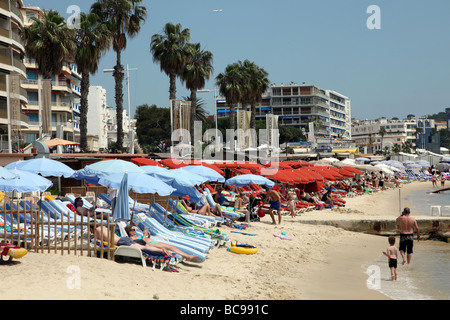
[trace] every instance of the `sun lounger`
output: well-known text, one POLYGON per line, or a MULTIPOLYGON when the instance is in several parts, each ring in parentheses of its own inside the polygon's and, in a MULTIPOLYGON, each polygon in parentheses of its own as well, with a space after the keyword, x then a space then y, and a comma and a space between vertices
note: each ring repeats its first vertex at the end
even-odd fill
MULTIPOLYGON (((160 266, 161 271, 166 267, 170 270, 170 268, 182 260, 175 257, 168 257, 161 253, 154 252, 149 250, 142 250, 136 247, 122 245, 118 246, 114 252, 114 261, 118 255, 127 258, 136 258, 141 260, 143 267, 147 266, 146 260, 151 261, 153 265, 152 270, 155 270, 157 264, 161 265, 160 266)), ((125 237, 126 233, 124 230, 124 223, 120 222, 119 221, 118 226, 122 235, 125 237)), ((179 256, 176 253, 175 256, 179 256)))
MULTIPOLYGON (((221 209, 223 213, 230 217, 234 219, 245 217, 245 214, 235 211, 234 212, 234 208, 221 206, 221 209)), ((212 195, 209 190, 205 188, 204 190, 206 193, 205 195, 208 202, 211 207, 211 208, 217 205, 212 196, 212 195)))
POLYGON ((199 229, 195 228, 191 228, 186 226, 182 226, 174 223, 172 216, 171 218, 171 213, 168 213, 168 217, 164 217, 166 210, 158 204, 152 203, 152 207, 148 214, 152 217, 156 219, 160 224, 166 227, 170 230, 176 232, 180 232, 186 235, 203 238, 208 241, 204 242, 212 242, 211 237, 203 232, 199 229))
POLYGON ((156 203, 152 203, 152 208, 148 211, 149 216, 155 219, 163 228, 167 228, 168 225, 172 223, 176 226, 186 227, 191 230, 194 234, 185 235, 187 240, 196 243, 207 246, 211 249, 213 247, 215 242, 207 231, 210 229, 197 227, 190 227, 189 225, 185 225, 177 223, 176 218, 177 214, 173 214, 166 211, 163 207, 156 203))
POLYGON ((198 244, 194 243, 190 239, 185 236, 177 234, 165 228, 161 225, 153 218, 149 217, 143 213, 139 213, 133 216, 133 223, 143 230, 147 227, 151 231, 152 237, 159 241, 165 243, 170 244, 187 253, 188 254, 197 255, 197 261, 203 262, 207 257, 205 253, 209 250, 209 245, 207 248, 198 244))

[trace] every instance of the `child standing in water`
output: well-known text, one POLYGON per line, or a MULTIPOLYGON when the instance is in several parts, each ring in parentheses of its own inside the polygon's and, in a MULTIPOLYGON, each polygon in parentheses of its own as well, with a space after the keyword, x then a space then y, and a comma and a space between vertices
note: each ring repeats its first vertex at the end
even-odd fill
POLYGON ((382 253, 388 257, 388 263, 391 273, 392 280, 397 280, 397 267, 398 251, 396 247, 395 246, 395 237, 391 235, 388 239, 390 246, 388 247, 386 252, 382 253))

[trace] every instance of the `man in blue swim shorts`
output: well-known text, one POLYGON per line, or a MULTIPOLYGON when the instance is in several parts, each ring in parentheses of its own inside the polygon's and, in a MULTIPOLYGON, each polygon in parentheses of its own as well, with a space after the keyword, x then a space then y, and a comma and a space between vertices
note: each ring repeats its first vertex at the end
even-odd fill
POLYGON ((270 202, 269 213, 272 219, 274 225, 275 223, 276 225, 275 218, 273 213, 273 209, 277 211, 279 220, 279 224, 281 224, 281 214, 280 210, 281 204, 281 198, 279 194, 276 190, 272 189, 271 189, 266 193, 265 202, 265 203, 270 202))

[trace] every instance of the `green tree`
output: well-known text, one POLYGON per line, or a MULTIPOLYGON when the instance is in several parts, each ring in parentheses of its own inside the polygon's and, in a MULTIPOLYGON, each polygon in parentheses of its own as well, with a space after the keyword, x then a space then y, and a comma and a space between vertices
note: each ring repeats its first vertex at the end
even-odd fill
POLYGON ((74 30, 69 28, 65 20, 57 11, 53 10, 48 11, 44 10, 44 16, 43 20, 36 18, 32 18, 33 22, 25 31, 25 47, 27 55, 31 58, 35 59, 39 69, 42 74, 44 79, 51 79, 53 75, 59 75, 65 62, 72 60, 75 53, 74 30))
POLYGON ((110 36, 106 25, 99 23, 100 21, 97 15, 93 13, 81 13, 80 18, 80 26, 77 30, 76 39, 76 45, 75 62, 82 76, 80 94, 81 92, 80 105, 80 147, 83 152, 87 152, 87 124, 88 102, 88 98, 90 82, 90 74, 93 74, 97 72, 100 58, 103 52, 105 52, 110 45, 110 36))
POLYGON ((244 88, 242 78, 242 71, 240 67, 239 63, 228 64, 224 72, 219 74, 216 78, 216 84, 219 88, 219 92, 225 99, 230 111, 229 124, 229 128, 235 130, 235 106, 241 101, 244 88))
POLYGON ((182 70, 186 63, 186 53, 184 48, 190 39, 190 29, 182 29, 181 24, 177 24, 167 23, 164 28, 163 34, 154 34, 151 39, 150 50, 153 56, 153 61, 160 63, 160 70, 167 74, 169 77, 170 84, 169 91, 169 99, 174 100, 176 99, 176 78, 180 75, 182 70))
POLYGON ((159 108, 155 105, 148 106, 147 104, 137 106, 136 113, 136 132, 139 144, 144 147, 147 146, 154 150, 162 141, 169 143, 171 137, 170 108, 159 108))
POLYGON ((206 82, 210 77, 214 69, 212 65, 213 59, 213 54, 208 51, 202 50, 199 43, 194 44, 186 44, 185 49, 186 62, 181 72, 181 80, 185 83, 186 87, 191 92, 190 96, 191 106, 190 129, 191 139, 192 144, 196 143, 193 141, 194 133, 194 122, 196 117, 197 105, 197 90, 204 88, 206 82))
MULTIPOLYGON (((204 99, 202 98, 198 98, 196 102, 195 109, 194 120, 199 121, 200 121, 205 124, 206 123, 208 122, 207 113, 207 112, 204 107, 206 105, 204 99)), ((187 96, 182 98, 185 101, 191 101, 191 96, 187 96)))
POLYGON ((243 76, 242 78, 243 84, 243 90, 242 99, 243 105, 250 105, 251 114, 251 118, 250 127, 255 129, 256 109, 256 105, 262 101, 262 96, 266 91, 268 89, 269 85, 268 73, 253 62, 248 61, 250 60, 246 60, 242 63, 239 61, 243 76))
POLYGON ((392 147, 391 151, 394 153, 398 154, 398 153, 402 151, 402 145, 400 144, 394 144, 392 147))
MULTIPOLYGON (((73 61, 75 53, 75 43, 74 39, 75 30, 68 28, 67 24, 63 17, 55 10, 44 11, 44 16, 42 20, 38 18, 33 18, 33 22, 29 27, 25 29, 25 49, 28 57, 35 59, 38 66, 39 71, 44 79, 51 81, 53 75, 60 75, 65 62, 73 61)), ((42 133, 47 134, 51 134, 51 106, 48 99, 43 99, 42 112, 43 120, 41 126, 42 133)), ((46 89, 45 95, 50 97, 51 91, 51 83, 46 89)))
POLYGON ((97 0, 91 7, 91 12, 95 13, 100 19, 102 24, 106 25, 112 37, 112 47, 116 54, 116 64, 114 67, 113 75, 115 80, 115 95, 117 127, 117 141, 116 145, 118 151, 123 151, 123 89, 124 69, 121 62, 121 52, 126 49, 127 41, 127 36, 132 38, 138 35, 143 24, 147 16, 147 10, 142 4, 144 0, 97 0))
POLYGON ((379 134, 381 137, 381 146, 380 150, 383 150, 383 144, 384 136, 385 136, 387 132, 385 127, 383 126, 381 126, 379 130, 379 134))

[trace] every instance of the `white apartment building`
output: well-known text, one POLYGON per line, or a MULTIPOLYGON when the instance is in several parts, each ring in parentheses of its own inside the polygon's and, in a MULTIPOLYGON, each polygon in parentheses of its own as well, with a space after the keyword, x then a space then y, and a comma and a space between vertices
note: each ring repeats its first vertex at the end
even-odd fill
MULTIPOLYGON (((338 138, 347 140, 351 139, 351 103, 349 98, 335 91, 323 89, 315 85, 301 84, 292 83, 285 85, 271 85, 267 94, 263 96, 262 101, 256 108, 256 120, 265 119, 265 114, 271 114, 278 115, 279 125, 292 126, 304 129, 304 132, 308 132, 308 125, 311 121, 316 123, 315 138, 326 140, 329 144, 330 138, 338 138)), ((217 110, 219 118, 229 116, 229 108, 226 106, 225 99, 221 97, 217 101, 217 110)))
POLYGON ((95 152, 107 150, 108 145, 108 140, 107 109, 106 90, 101 86, 90 86, 89 89, 88 99, 87 126, 87 141, 89 150, 95 152))
POLYGON ((371 153, 382 152, 386 146, 390 151, 395 144, 401 145, 407 141, 411 141, 414 147, 417 134, 424 133, 428 130, 434 128, 435 123, 433 119, 419 118, 414 118, 398 120, 389 120, 385 118, 381 118, 376 120, 354 120, 352 127, 352 138, 360 149, 362 153, 371 153), (381 127, 385 129, 384 135, 380 134, 381 127))
MULTIPOLYGON (((106 117, 107 139, 107 145, 111 142, 117 142, 117 123, 116 118, 117 120, 116 114, 117 115, 116 109, 110 106, 106 106, 105 111, 106 117)), ((123 111, 123 122, 122 124, 124 136, 123 143, 123 147, 128 149, 129 153, 133 151, 133 147, 130 145, 130 141, 129 137, 131 131, 133 142, 136 136, 135 129, 135 120, 129 118, 125 109, 123 111)))
MULTIPOLYGON (((53 75, 51 81, 51 131, 51 137, 57 137, 72 141, 79 141, 79 137, 80 99, 81 95, 80 90, 81 74, 79 73, 75 64, 67 62, 63 67, 61 73, 57 75, 53 75)), ((26 142, 30 143, 39 138, 41 133, 42 122, 40 122, 40 96, 38 91, 39 85, 39 81, 42 80, 42 75, 39 71, 38 66, 35 60, 27 57, 24 60, 26 71, 27 79, 22 81, 21 85, 26 90, 27 94, 28 104, 22 108, 22 112, 28 116, 29 127, 23 130, 26 142)), ((23 16, 25 28, 29 26, 33 23, 32 18, 43 18, 43 11, 37 7, 23 7, 21 11, 23 16)))

